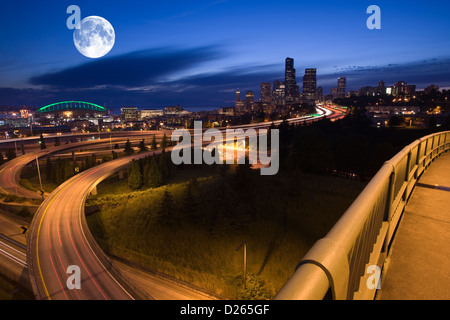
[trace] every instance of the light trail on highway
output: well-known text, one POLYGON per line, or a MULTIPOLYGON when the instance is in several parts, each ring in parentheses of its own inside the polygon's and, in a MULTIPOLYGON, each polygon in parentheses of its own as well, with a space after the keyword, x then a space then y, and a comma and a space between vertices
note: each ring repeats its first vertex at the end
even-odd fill
MULTIPOLYGON (((87 226, 84 213, 84 207, 87 196, 99 183, 116 172, 127 168, 131 160, 161 153, 162 149, 118 159, 102 164, 78 174, 61 185, 49 195, 41 205, 36 213, 31 226, 28 239, 27 254, 28 269, 33 289, 37 299, 63 300, 70 299, 93 300, 123 300, 152 298, 143 295, 134 284, 117 269, 95 241, 87 226), (68 278, 67 268, 74 265, 78 266, 81 270, 81 290, 71 290, 65 285, 68 278)), ((294 121, 313 121, 333 115, 333 111, 323 108, 320 116, 305 117, 294 121)), ((265 123, 234 127, 232 128, 266 127, 273 124, 265 123)))

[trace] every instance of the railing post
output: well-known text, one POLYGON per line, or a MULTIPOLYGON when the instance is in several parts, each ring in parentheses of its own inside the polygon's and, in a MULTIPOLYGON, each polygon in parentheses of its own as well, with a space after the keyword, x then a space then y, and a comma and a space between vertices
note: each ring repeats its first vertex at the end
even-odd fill
MULTIPOLYGON (((389 224, 389 229, 391 228, 391 223, 392 215, 391 217, 392 205, 393 200, 395 173, 393 165, 391 174, 389 178, 388 187, 385 210, 385 214, 384 221, 387 221, 389 224)), ((388 237, 387 241, 384 242, 382 251, 386 252, 386 254, 388 253, 391 239, 390 239, 389 235, 391 234, 390 229, 389 231, 388 229, 387 237, 388 237)))
POLYGON ((405 178, 404 180, 407 186, 406 187, 404 193, 403 191, 402 200, 405 201, 406 201, 408 190, 408 185, 410 172, 411 164, 411 154, 412 152, 410 147, 409 150, 406 167, 405 178))
POLYGON ((394 188, 395 175, 396 175, 394 166, 393 165, 389 163, 389 164, 392 168, 391 174, 389 180, 388 191, 386 203, 385 220, 386 221, 390 222, 391 218, 391 214, 393 198, 394 188))
POLYGON ((429 139, 426 139, 425 145, 424 156, 423 164, 424 172, 427 166, 428 155, 427 151, 429 142, 429 139))
POLYGON ((419 167, 420 159, 421 147, 422 145, 420 141, 418 144, 416 159, 416 164, 414 165, 417 165, 417 169, 414 174, 414 178, 417 180, 418 177, 418 173, 420 168, 419 167))

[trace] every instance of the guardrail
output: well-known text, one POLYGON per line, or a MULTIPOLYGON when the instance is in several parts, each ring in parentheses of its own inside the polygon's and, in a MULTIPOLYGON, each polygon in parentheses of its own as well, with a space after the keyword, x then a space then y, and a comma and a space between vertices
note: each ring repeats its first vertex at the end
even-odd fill
POLYGON ((450 149, 450 131, 430 135, 417 140, 406 147, 384 165, 326 236, 318 241, 305 256, 294 273, 273 299, 278 300, 320 300, 326 298, 341 300, 365 300, 374 299, 376 288, 370 290, 366 284, 367 278, 372 275, 366 272, 368 266, 375 265, 381 269, 388 253, 396 228, 415 185, 419 178, 428 168, 435 159, 450 149))

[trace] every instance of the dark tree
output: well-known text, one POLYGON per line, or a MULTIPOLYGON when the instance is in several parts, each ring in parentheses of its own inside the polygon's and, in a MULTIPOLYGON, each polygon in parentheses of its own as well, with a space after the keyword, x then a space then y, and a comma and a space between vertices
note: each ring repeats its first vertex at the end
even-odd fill
POLYGON ((16 152, 15 153, 14 149, 8 149, 6 153, 5 154, 8 161, 9 161, 17 157, 16 152))
POLYGON ((170 192, 166 189, 164 192, 161 203, 160 204, 158 212, 158 218, 161 224, 166 225, 171 225, 175 222, 174 211, 174 201, 173 197, 170 192))
POLYGON ((391 127, 397 127, 403 124, 404 124, 405 121, 403 117, 398 115, 394 115, 389 119, 388 124, 388 126, 391 127))
POLYGON ((145 170, 144 168, 145 182, 146 186, 152 188, 156 188, 160 186, 161 186, 162 180, 162 175, 155 156, 153 156, 149 164, 147 160, 147 164, 145 170))
POLYGON ((40 134, 40 139, 39 144, 40 142, 40 148, 43 149, 41 150, 46 149, 45 141, 43 136, 44 135, 40 134))
POLYGON ((125 145, 124 151, 128 156, 133 154, 134 153, 134 149, 132 147, 131 143, 129 139, 127 139, 127 141, 125 145))
POLYGON ((74 174, 74 169, 69 160, 70 159, 65 159, 63 162, 63 182, 71 178, 74 174))
POLYGON ((128 182, 130 188, 134 190, 135 190, 139 189, 142 185, 142 178, 140 169, 139 164, 137 161, 133 159, 131 163, 128 182))
POLYGON ((84 166, 86 170, 91 168, 93 167, 92 158, 93 157, 86 156, 84 160, 84 166))
POLYGON ((170 153, 167 152, 166 153, 164 149, 159 157, 159 165, 161 172, 163 181, 166 181, 174 175, 176 168, 171 159, 170 153))
POLYGON ((64 162, 63 161, 61 158, 58 158, 55 163, 56 164, 54 172, 55 172, 55 177, 54 182, 59 185, 63 183, 64 182, 65 174, 64 162))
POLYGON ((95 154, 92 154, 91 156, 92 166, 96 166, 97 164, 97 158, 95 154))
POLYGON ((200 216, 198 211, 199 205, 199 200, 197 194, 198 182, 196 178, 192 178, 186 186, 184 192, 181 205, 183 206, 181 210, 184 215, 189 218, 190 222, 197 223, 200 221, 200 216))
POLYGON ((165 133, 164 134, 164 135, 162 139, 161 146, 163 149, 167 148, 168 145, 169 147, 169 142, 167 137, 165 133))
POLYGON ((147 145, 146 147, 145 142, 143 138, 140 142, 139 147, 139 151, 140 153, 147 152, 148 150, 147 145))
POLYGON ((151 145, 152 150, 156 150, 157 148, 156 135, 153 135, 153 137, 151 145))
POLYGON ((52 163, 50 157, 47 157, 45 168, 45 174, 47 182, 52 180, 52 174, 53 168, 52 163))

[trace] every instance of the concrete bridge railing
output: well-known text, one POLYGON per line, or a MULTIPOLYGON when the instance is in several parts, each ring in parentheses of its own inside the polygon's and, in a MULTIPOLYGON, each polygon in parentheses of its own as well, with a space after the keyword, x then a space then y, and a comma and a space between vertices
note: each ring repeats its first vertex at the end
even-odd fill
POLYGON ((314 300, 327 298, 343 300, 367 300, 375 298, 376 287, 367 285, 369 278, 373 275, 375 270, 381 271, 397 226, 414 187, 419 178, 428 168, 436 158, 450 149, 450 131, 430 135, 417 140, 406 147, 390 160, 386 162, 376 175, 326 236, 314 245, 299 264, 295 272, 273 299, 278 300, 314 300))

